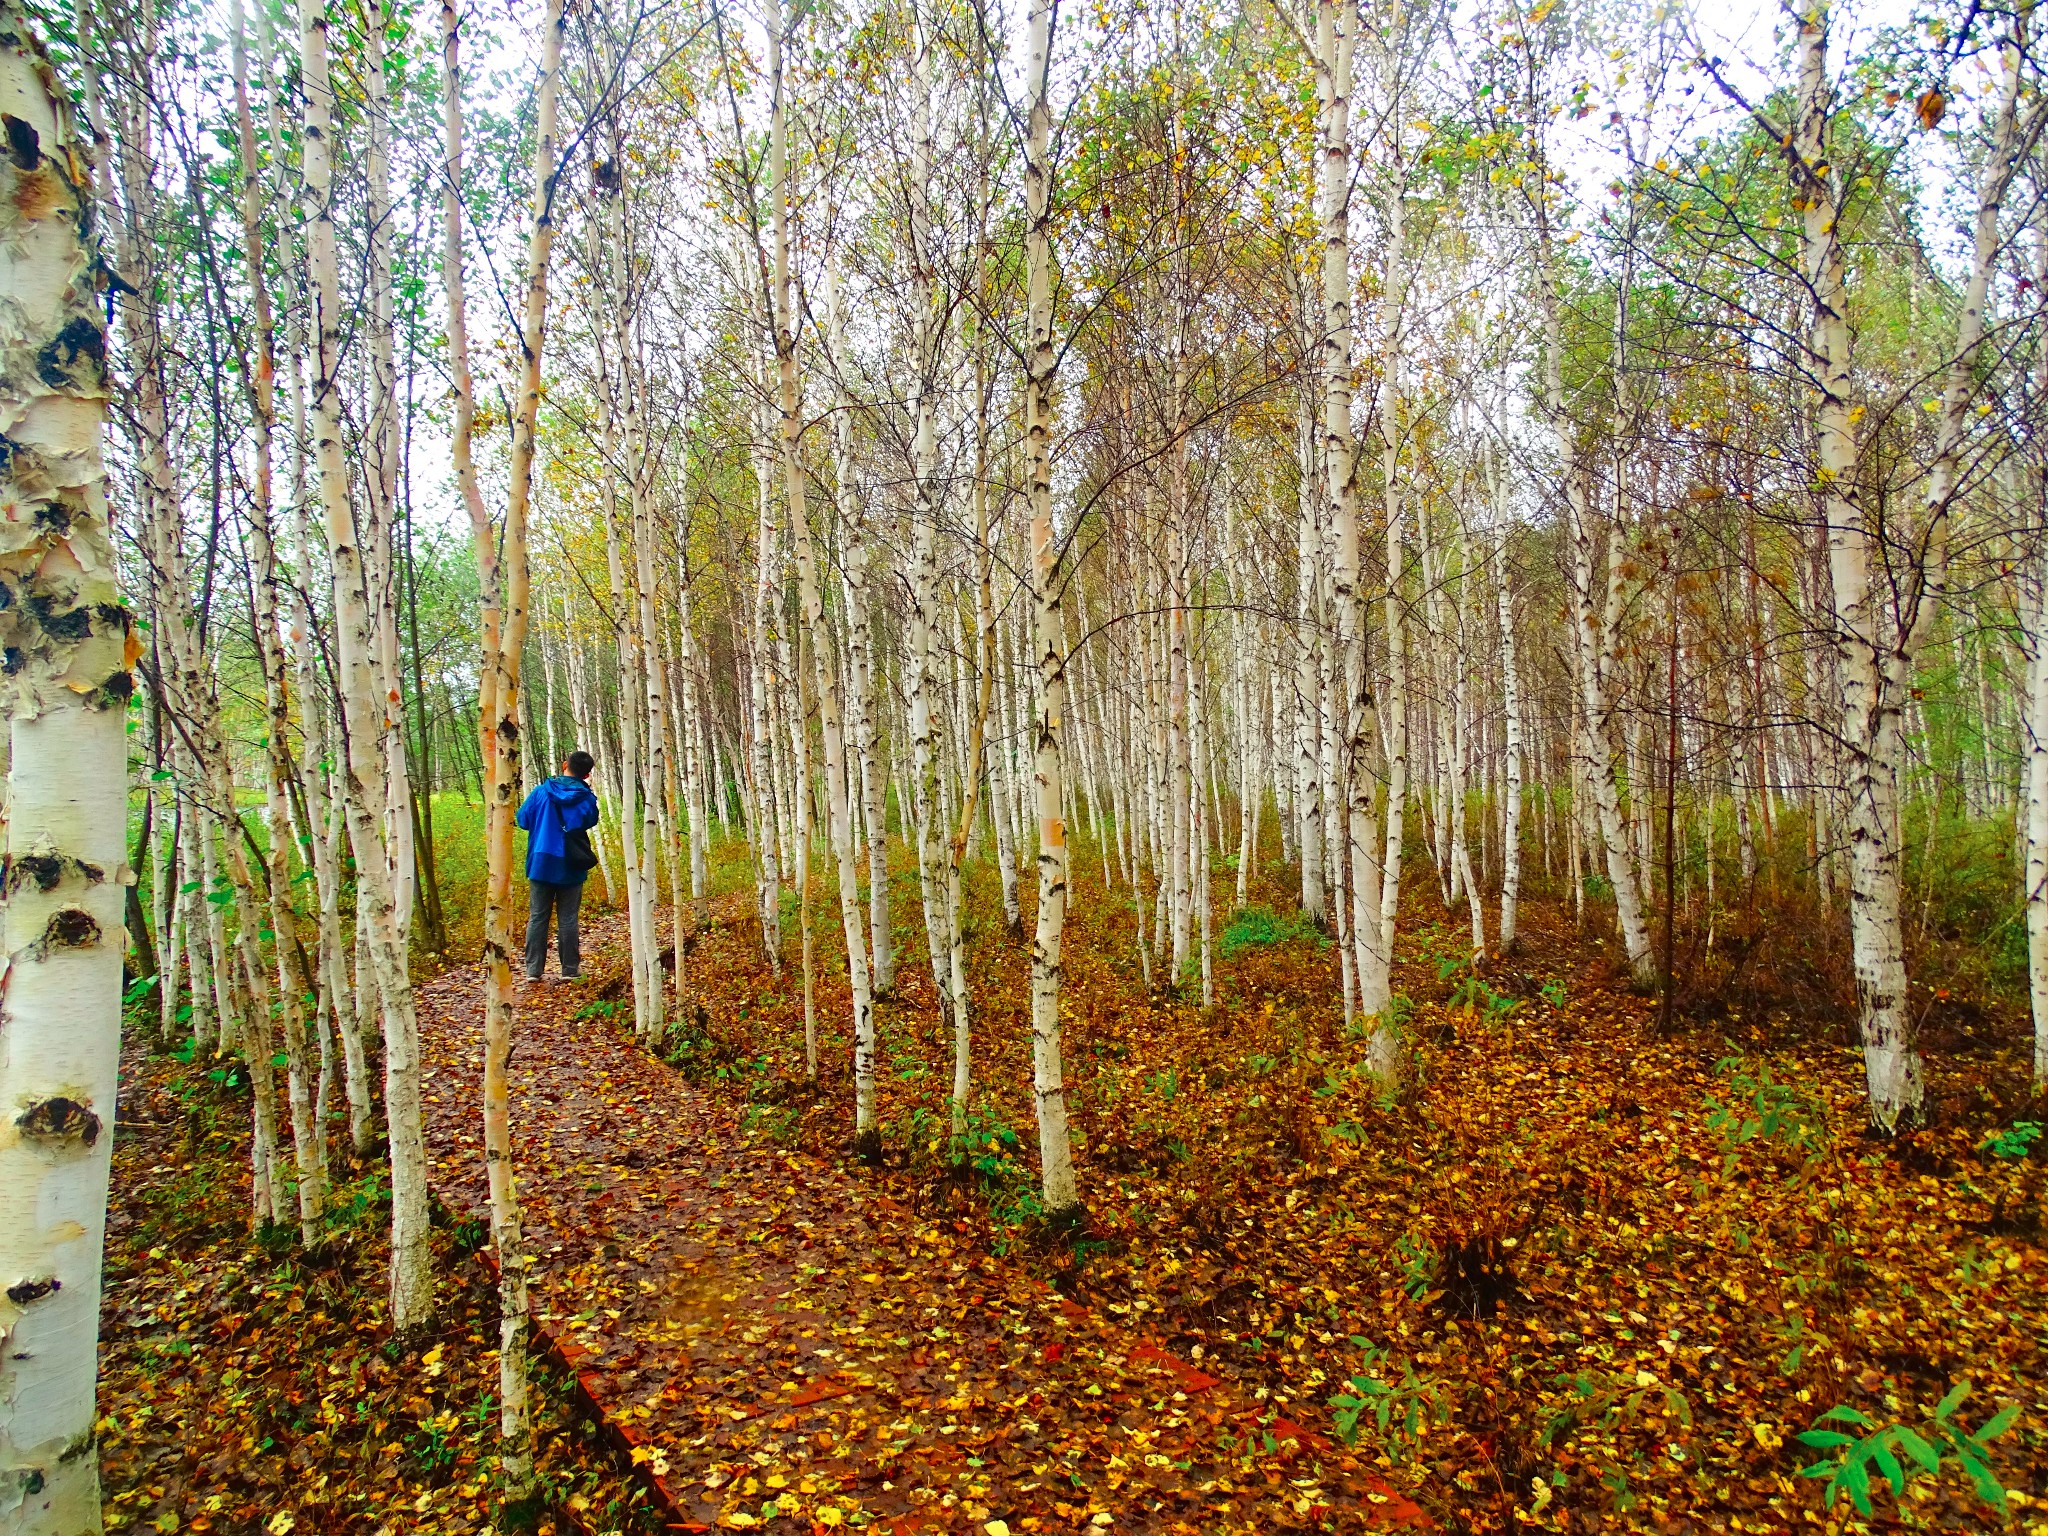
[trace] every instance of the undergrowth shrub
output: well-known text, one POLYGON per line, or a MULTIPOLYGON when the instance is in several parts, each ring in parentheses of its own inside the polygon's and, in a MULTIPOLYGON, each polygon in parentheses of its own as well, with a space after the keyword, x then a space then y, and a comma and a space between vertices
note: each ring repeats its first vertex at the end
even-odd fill
POLYGON ((1296 940, 1308 940, 1319 948, 1326 947, 1329 942, 1305 913, 1293 912, 1281 914, 1261 906, 1247 906, 1233 912, 1219 939, 1218 951, 1222 959, 1229 960, 1251 947, 1268 947, 1296 940))
MULTIPOLYGON (((737 1048, 713 1033, 707 1011, 701 1006, 667 1020, 657 1053, 671 1066, 693 1081, 730 1076, 741 1055, 737 1048)), ((591 1003, 585 1011, 605 1005, 591 1003)))
POLYGON ((1651 1460, 1624 1440, 1639 1436, 1663 1447, 1665 1457, 1683 1462, 1693 1426, 1693 1414, 1685 1393, 1644 1369, 1560 1373, 1553 1383, 1567 1394, 1538 1435, 1539 1448, 1569 1441, 1609 1495, 1616 1513, 1626 1514, 1641 1502, 1631 1483, 1652 1471, 1651 1460))
POLYGON ((1895 1499, 1903 1499, 1909 1482, 1918 1475, 1938 1476, 1946 1465, 1965 1478, 1978 1499, 2005 1515, 2008 1507, 2007 1494, 1989 1463, 1990 1444, 2011 1428, 2022 1412, 2019 1403, 2008 1403, 1975 1431, 1969 1431, 1953 1417, 1972 1388, 1966 1379, 1948 1391, 1929 1418, 1915 1427, 1902 1422, 1883 1424, 1844 1404, 1830 1409, 1798 1437, 1803 1444, 1827 1454, 1800 1471, 1803 1477, 1824 1478, 1823 1501, 1830 1509, 1844 1492, 1864 1518, 1873 1517, 1872 1472, 1878 1473, 1890 1486, 1895 1499))
POLYGON ((1347 1379, 1346 1388, 1330 1400, 1337 1437, 1349 1447, 1359 1440, 1361 1419, 1371 1417, 1392 1459, 1405 1460, 1416 1453, 1432 1427, 1449 1424, 1450 1414, 1444 1383, 1438 1378, 1418 1376, 1411 1361, 1402 1362, 1399 1381, 1394 1380, 1387 1351, 1356 1334, 1350 1339, 1364 1354, 1361 1370, 1347 1379))
POLYGON ((1733 1170, 1745 1145, 1754 1142, 1810 1158, 1826 1148, 1827 1132, 1824 1102, 1813 1087, 1779 1082, 1773 1077, 1769 1065, 1737 1054, 1721 1059, 1714 1070, 1729 1081, 1730 1098, 1725 1102, 1709 1094, 1708 1128, 1717 1134, 1723 1147, 1723 1177, 1733 1170))

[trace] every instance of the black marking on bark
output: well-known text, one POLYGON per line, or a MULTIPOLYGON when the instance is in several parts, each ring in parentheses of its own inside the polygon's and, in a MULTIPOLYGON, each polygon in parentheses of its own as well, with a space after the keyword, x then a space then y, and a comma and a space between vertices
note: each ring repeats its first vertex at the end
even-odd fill
POLYGON ((9 645, 0 652, 0 673, 10 676, 17 674, 26 663, 26 655, 20 647, 9 645))
POLYGON ((78 314, 37 355, 38 376, 47 387, 60 389, 80 383, 100 384, 105 379, 105 341, 103 331, 93 319, 78 314), (81 379, 75 376, 81 359, 90 365, 81 379))
POLYGON ((8 475, 12 473, 14 461, 17 454, 22 451, 22 445, 0 432, 0 475, 8 475))
POLYGON ((63 1287, 60 1279, 51 1277, 36 1279, 24 1279, 9 1287, 5 1293, 8 1299, 17 1306, 24 1306, 58 1292, 63 1287))
POLYGON ((134 679, 130 672, 124 669, 110 675, 97 692, 95 701, 102 707, 124 707, 134 692, 134 679))
POLYGON ((59 640, 76 641, 88 638, 91 631, 91 611, 89 607, 75 607, 57 610, 55 596, 38 593, 29 597, 29 607, 48 634, 59 640))
POLYGON ((50 916, 40 943, 47 950, 89 947, 98 941, 101 935, 100 925, 92 915, 81 908, 61 908, 50 916))
POLYGON ((10 114, 0 114, 0 124, 4 124, 9 157, 19 170, 29 172, 36 170, 41 159, 39 134, 32 125, 10 114))
POLYGON ((55 500, 44 503, 37 511, 35 520, 38 525, 49 529, 61 535, 69 532, 74 516, 72 510, 55 500))
POLYGON ((76 1144, 89 1148, 95 1145, 102 1127, 101 1119, 86 1107, 69 1098, 55 1097, 32 1106, 17 1118, 16 1125, 25 1137, 48 1144, 76 1144))
POLYGON ((63 876, 66 862, 62 856, 51 854, 26 854, 10 858, 4 887, 10 891, 18 890, 24 881, 33 880, 40 891, 47 892, 55 888, 63 876))

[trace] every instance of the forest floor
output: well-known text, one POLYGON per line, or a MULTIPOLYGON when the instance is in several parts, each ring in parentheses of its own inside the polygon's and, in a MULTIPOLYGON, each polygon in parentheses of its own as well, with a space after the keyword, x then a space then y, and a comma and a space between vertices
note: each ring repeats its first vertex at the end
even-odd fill
MULTIPOLYGON (((1029 945, 1005 932, 992 888, 972 891, 977 1088, 971 1145, 947 1144, 950 1048, 905 924, 895 997, 878 1010, 884 1166, 854 1160, 836 911, 818 904, 819 1082, 805 1079, 802 989, 794 964, 772 976, 746 899, 719 898, 684 947, 684 995, 657 1056, 634 1044, 620 920, 591 913, 586 980, 524 993, 513 1105, 540 1323, 603 1412, 610 1457, 576 1413, 576 1382, 552 1374, 545 1445, 565 1530, 690 1528, 1210 1532, 1295 1529, 2048 1529, 2048 1298, 2039 1209, 2048 1173, 2017 1015, 1975 998, 1926 998, 1931 1125, 1890 1142, 1863 1131, 1860 1059, 1839 1032, 1749 994, 1747 1010, 1657 1033, 1654 1006, 1617 983, 1613 954, 1548 902, 1525 906, 1521 949, 1476 978, 1430 892, 1410 904, 1398 977, 1413 1060, 1405 1093, 1383 1101, 1338 1013, 1334 949, 1296 919, 1255 907, 1222 927, 1214 1007, 1142 984, 1132 906, 1086 881, 1069 935, 1064 1046, 1087 1228, 1055 1239, 1036 1217, 1025 1000, 1029 945), (1813 1428, 1848 1430, 1873 1515, 1800 1470, 1845 1450, 1800 1443, 1813 1428)), ((110 1238, 103 1437, 112 1507, 131 1526, 199 1530, 252 1530, 296 1510, 299 1531, 479 1529, 486 1515, 492 1293, 467 1251, 481 1241, 475 973, 461 969, 420 988, 449 1311, 438 1353, 401 1355, 383 1341, 375 1216, 327 1270, 245 1236, 229 1091, 169 1057, 130 1055, 110 1238), (224 1116, 193 1132, 195 1101, 224 1116)))
MULTIPOLYGON (((544 1268, 542 1312, 681 1520, 716 1527, 1200 1531, 1380 1526, 1781 1529, 1831 1518, 1801 1434, 1838 1406, 1869 1417, 1853 1439, 1901 1425, 1930 1441, 1940 1472, 1873 1495, 1876 1522, 1968 1530, 2033 1520, 2048 1485, 2048 1299, 2038 1225, 2043 1180, 2014 1018, 1945 1000, 1928 1037, 1933 1124, 1893 1143, 1863 1132, 1858 1053, 1772 1012, 1657 1036, 1654 1005, 1616 984, 1612 956, 1548 904, 1527 908, 1519 954, 1472 978, 1457 929, 1418 915, 1403 932, 1413 1071, 1407 1094, 1383 1102, 1338 1017, 1335 954, 1300 922, 1254 909, 1225 929, 1216 1007, 1142 987, 1129 903, 1081 902, 1068 951, 1064 1046, 1088 1226, 1078 1242, 1050 1239, 1035 1218, 1025 995, 1029 950, 993 917, 975 933, 978 1098, 964 1173, 944 1132, 950 1043, 935 1017, 928 967, 899 956, 897 997, 878 1011, 886 1167, 853 1160, 844 973, 830 961, 830 912, 817 913, 820 1082, 805 1080, 800 978, 767 970, 750 903, 730 896, 685 945, 685 1008, 663 1036, 664 1064, 633 1044, 621 929, 599 924, 590 982, 544 987, 524 1015, 519 1118, 528 1214, 544 1268), (1972 1441, 2011 1402, 2017 1419, 1972 1441)), ((450 976, 429 992, 446 1172, 459 1202, 481 1202, 474 1134, 474 986, 450 976)), ((1861 1468, 1878 1484, 1900 1441, 1861 1468)))
MULTIPOLYGON (((295 1227, 250 1234, 249 1107, 245 1069, 165 1048, 145 1027, 130 1027, 124 1046, 102 1301, 98 1432, 105 1525, 112 1531, 329 1536, 452 1536, 491 1529, 495 1504, 497 1290, 476 1255, 487 1233, 436 1203, 432 1241, 440 1313, 425 1335, 402 1347, 392 1336, 387 1304, 390 1195, 381 1159, 349 1160, 344 1132, 333 1169, 337 1199, 319 1253, 302 1250, 295 1227)), ((543 1365, 534 1382, 539 1471, 552 1510, 536 1526, 546 1536, 603 1531, 659 1532, 639 1488, 566 1374, 543 1365)))

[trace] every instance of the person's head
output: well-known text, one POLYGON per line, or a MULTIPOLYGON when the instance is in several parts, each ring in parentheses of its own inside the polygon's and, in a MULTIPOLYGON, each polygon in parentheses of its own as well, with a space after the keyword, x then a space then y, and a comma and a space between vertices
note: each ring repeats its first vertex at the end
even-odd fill
POLYGON ((591 754, 581 749, 571 753, 564 761, 563 770, 566 774, 580 780, 587 781, 594 769, 595 761, 591 754))

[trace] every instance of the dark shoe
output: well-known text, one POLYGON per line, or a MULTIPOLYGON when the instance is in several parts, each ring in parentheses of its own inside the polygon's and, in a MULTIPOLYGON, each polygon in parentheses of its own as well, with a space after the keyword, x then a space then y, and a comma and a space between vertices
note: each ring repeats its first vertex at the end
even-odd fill
POLYGON ((583 979, 583 973, 579 971, 574 972, 563 972, 560 979, 564 981, 578 981, 583 979))

